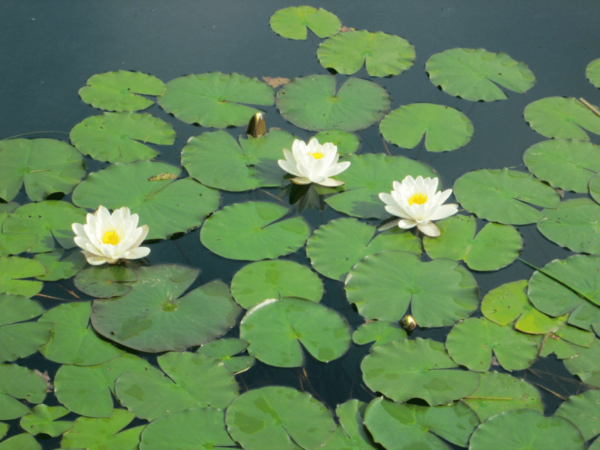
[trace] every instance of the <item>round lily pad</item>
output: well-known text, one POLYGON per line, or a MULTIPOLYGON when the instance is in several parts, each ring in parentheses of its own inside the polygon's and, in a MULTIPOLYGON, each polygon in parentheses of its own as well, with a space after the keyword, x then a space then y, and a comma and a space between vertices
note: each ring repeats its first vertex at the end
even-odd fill
POLYGON ((429 262, 421 262, 418 256, 400 251, 383 251, 367 257, 353 268, 346 279, 345 287, 348 301, 356 305, 360 314, 369 319, 398 321, 405 315, 410 303, 412 314, 420 326, 427 327, 448 326, 468 317, 479 305, 478 288, 476 281, 467 269, 455 262, 447 259, 436 260, 429 262))
POLYGON ((600 388, 600 342, 597 338, 589 348, 579 348, 579 355, 573 358, 564 360, 565 366, 569 372, 579 377, 586 384, 600 388))
POLYGON ((154 353, 171 350, 183 351, 189 347, 201 345, 227 332, 235 323, 240 310, 231 297, 228 286, 219 280, 215 280, 197 288, 180 298, 198 276, 199 270, 182 266, 165 264, 149 267, 141 267, 137 272, 138 279, 130 292, 121 297, 118 301, 106 300, 95 300, 92 307, 91 321, 95 330, 105 337, 127 347, 141 351, 154 353))
POLYGON ((249 391, 236 398, 226 410, 226 422, 229 433, 244 449, 251 450, 278 449, 296 448, 293 443, 307 450, 315 450, 321 447, 330 437, 335 429, 335 423, 331 414, 325 406, 306 393, 302 393, 292 388, 277 386, 271 386, 249 391))
POLYGON ((247 265, 235 274, 231 283, 231 291, 236 302, 245 309, 249 309, 259 303, 271 298, 296 297, 319 302, 324 292, 323 284, 317 275, 307 267, 292 261, 261 261, 247 265))
POLYGON ((240 337, 249 343, 248 352, 264 363, 279 367, 300 367, 303 363, 303 353, 300 344, 316 359, 323 362, 329 362, 342 356, 348 349, 350 342, 350 330, 346 321, 336 312, 322 305, 307 300, 291 298, 268 299, 249 310, 240 323, 240 337))
POLYGON ((185 123, 195 123, 205 127, 224 128, 231 125, 236 126, 246 125, 252 116, 260 111, 246 104, 267 106, 273 104, 273 88, 255 78, 249 78, 236 73, 228 74, 213 72, 177 78, 168 82, 166 90, 162 96, 158 97, 158 103, 166 111, 185 123))
POLYGON ((587 142, 572 140, 552 139, 535 144, 526 150, 523 157, 524 161, 528 168, 537 178, 547 182, 553 187, 580 193, 587 193, 590 180, 595 174, 600 172, 600 146, 587 142))
POLYGON ((503 52, 494 53, 481 49, 454 48, 435 54, 429 58, 426 64, 426 70, 432 83, 449 94, 473 101, 487 101, 502 100, 507 98, 505 94, 498 86, 520 93, 528 91, 535 83, 535 77, 525 63, 516 61, 503 52))
MULTIPOLYGON (((37 242, 38 236, 34 234, 22 233, 0 233, 0 256, 18 255, 19 254, 31 250, 37 242)), ((8 217, 10 212, 18 207, 19 205, 11 202, 11 203, 0 204, 0 205, 11 205, 4 211, 0 211, 0 230, 2 229, 2 225, 8 217)))
POLYGON ((545 237, 561 246, 566 247, 574 252, 578 252, 594 254, 600 254, 600 205, 588 198, 579 198, 562 201, 556 208, 543 210, 543 216, 537 225, 539 230, 545 237))
POLYGON ((71 142, 80 152, 100 161, 115 162, 133 162, 139 160, 149 160, 158 155, 157 151, 144 144, 148 143, 164 145, 172 145, 175 140, 175 132, 170 124, 149 114, 125 113, 105 113, 101 115, 89 117, 73 127, 70 133, 71 142))
POLYGON ((270 17, 270 25, 273 31, 282 36, 289 39, 300 40, 305 40, 307 37, 307 28, 309 28, 320 38, 331 36, 339 32, 341 27, 341 21, 337 16, 321 8, 317 9, 310 6, 305 6, 293 7, 293 6, 278 10, 270 17))
POLYGON ((190 178, 178 179, 181 169, 172 165, 147 161, 140 161, 133 163, 115 163, 103 170, 90 174, 73 192, 73 202, 80 206, 95 210, 101 205, 111 210, 126 206, 139 215, 141 225, 149 225, 148 239, 164 239, 175 232, 183 232, 201 225, 206 215, 218 208, 220 197, 218 191, 208 188, 190 178), (156 177, 164 174, 173 174, 174 177, 156 177))
POLYGON ((360 140, 356 134, 340 130, 326 130, 318 133, 314 136, 321 145, 325 143, 333 143, 337 148, 338 154, 342 155, 355 153, 360 148, 360 140))
POLYGON ((427 253, 432 259, 447 258, 454 260, 464 260, 470 269, 480 271, 490 271, 497 270, 510 264, 518 257, 523 246, 523 239, 517 230, 512 226, 489 223, 474 237, 476 228, 476 222, 473 216, 458 215, 441 220, 436 224, 442 233, 437 239, 424 236, 423 241, 424 247, 427 253))
POLYGON ((582 103, 578 100, 574 98, 552 97, 548 97, 530 103, 525 109, 524 114, 525 119, 533 130, 549 138, 566 139, 574 139, 582 141, 589 141, 590 139, 585 130, 589 131, 596 134, 600 134, 600 118, 582 103))
POLYGON ((600 88, 600 59, 595 59, 588 64, 586 68, 586 76, 588 79, 595 87, 600 88))
POLYGON ((359 71, 365 63, 369 76, 383 77, 391 75, 397 75, 411 67, 415 59, 415 51, 413 46, 406 40, 401 37, 380 32, 371 32, 364 30, 341 33, 329 38, 320 44, 317 52, 317 56, 322 66, 326 68, 332 68, 341 74, 350 75, 359 71))
POLYGON ((471 122, 466 115, 448 106, 424 103, 405 105, 389 113, 380 123, 380 131, 386 140, 401 147, 411 149, 417 146, 425 135, 425 147, 428 151, 437 152, 452 151, 464 146, 471 140, 474 130, 471 122))
POLYGON ((30 320, 40 315, 44 312, 44 309, 38 302, 31 300, 24 296, 14 295, 4 293, 0 295, 0 311, 2 311, 2 315, 0 315, 0 325, 4 325, 19 322, 30 320))
POLYGON ((137 281, 137 275, 133 270, 125 266, 111 265, 98 266, 90 267, 78 273, 74 280, 75 286, 81 291, 94 298, 110 298, 124 295, 130 291, 132 286, 137 281))
POLYGON ((200 347, 198 352, 211 357, 215 359, 219 359, 230 371, 236 374, 247 370, 254 365, 256 359, 252 356, 233 356, 246 350, 249 344, 245 340, 234 338, 222 338, 210 342, 200 347))
POLYGON ((600 176, 597 174, 590 179, 588 186, 590 196, 597 202, 595 203, 600 203, 600 176))
POLYGON ((454 185, 454 194, 462 207, 481 218, 491 221, 506 224, 521 225, 536 222, 542 218, 543 213, 527 204, 548 208, 556 207, 560 200, 557 191, 537 180, 530 174, 504 168, 492 170, 485 169, 469 172, 457 179, 454 185))
POLYGON ((545 417, 539 412, 528 409, 521 409, 502 413, 492 417, 476 428, 470 440, 469 450, 546 450, 550 448, 561 448, 561 450, 585 450, 585 445, 582 435, 573 423, 561 417, 545 417))
POLYGON ((0 450, 41 450, 42 447, 37 441, 34 437, 26 433, 21 434, 17 435, 0 442, 0 450))
POLYGON ((200 239, 203 245, 214 253, 226 258, 238 260, 250 260, 273 259, 293 252, 303 246, 309 236, 310 232, 308 225, 302 217, 297 217, 281 220, 290 210, 286 207, 272 203, 264 202, 247 202, 226 206, 207 219, 200 233, 200 239))
POLYGON ((154 76, 138 72, 120 70, 113 72, 108 72, 94 75, 87 80, 87 85, 83 87, 79 90, 79 95, 83 101, 97 108, 110 111, 136 111, 145 109, 155 102, 139 94, 156 96, 162 94, 165 89, 165 84, 160 80, 154 76))
POLYGON ((27 258, 15 257, 0 257, 0 292, 15 295, 22 295, 26 297, 31 297, 37 294, 42 290, 43 284, 41 281, 34 281, 22 280, 28 278, 40 276, 46 273, 46 270, 42 264, 38 262, 27 258))
POLYGON ((554 415, 563 417, 574 423, 581 432, 585 441, 589 440, 600 434, 600 392, 596 390, 589 390, 579 395, 569 397, 558 409, 554 415))
POLYGON ((355 399, 344 402, 336 407, 336 414, 340 423, 332 437, 328 440, 324 446, 320 447, 321 450, 337 450, 341 449, 356 450, 373 450, 375 447, 363 424, 364 414, 367 405, 355 399))
POLYGON ((252 190, 261 187, 269 187, 278 186, 282 184, 285 173, 276 161, 283 158, 283 149, 291 149, 295 137, 286 132, 278 130, 273 130, 263 136, 256 138, 249 136, 245 139, 239 137, 239 143, 226 131, 207 132, 189 139, 187 144, 182 151, 181 161, 183 166, 192 177, 207 186, 233 192, 252 190))
POLYGON ((421 244, 418 238, 412 233, 397 227, 376 235, 376 228, 352 218, 343 218, 331 221, 317 229, 307 241, 306 252, 315 270, 329 278, 343 281, 350 269, 365 257, 383 250, 398 250, 420 255, 421 251, 421 244))
POLYGON ((16 196, 23 185, 30 199, 35 202, 39 202, 51 194, 58 192, 68 194, 83 177, 86 171, 82 156, 70 145, 61 141, 50 139, 11 139, 0 141, 0 197, 6 201, 10 201, 16 196))
POLYGON ((20 425, 22 429, 33 435, 42 433, 54 437, 60 436, 62 434, 73 426, 73 422, 69 421, 61 421, 57 420, 70 412, 62 406, 48 407, 47 405, 41 404, 34 407, 30 413, 22 417, 20 421, 20 425))
POLYGON ((33 259, 43 264, 46 270, 46 274, 36 277, 36 278, 43 281, 55 281, 70 278, 74 276, 82 270, 86 264, 86 260, 82 252, 77 250, 71 252, 65 257, 65 249, 57 249, 52 252, 46 253, 42 253, 35 255, 33 259))
POLYGON ((337 179, 344 181, 344 190, 327 198, 325 202, 335 210, 351 216, 363 218, 375 218, 382 219, 390 216, 385 209, 385 205, 379 198, 379 193, 392 191, 394 181, 402 181, 407 175, 429 177, 435 177, 436 173, 428 165, 400 156, 389 156, 381 154, 349 155, 346 160, 351 162, 350 167, 338 175, 337 179))
POLYGON ((461 370, 453 370, 459 366, 452 361, 446 352, 442 343, 427 339, 416 338, 412 340, 393 341, 385 345, 372 348, 371 353, 362 360, 361 367, 365 383, 372 391, 379 392, 396 402, 404 402, 413 398, 419 398, 424 400, 432 406, 445 404, 472 394, 477 388, 479 384, 479 377, 477 373, 461 370))
POLYGON ((46 384, 43 379, 34 372, 24 367, 14 364, 0 364, 0 392, 0 420, 12 420, 23 416, 30 411, 28 407, 18 399, 26 400, 27 402, 37 404, 43 402, 46 396, 46 384))
POLYGON ((332 129, 337 129, 345 131, 356 131, 366 128, 379 121, 389 110, 391 102, 389 95, 382 87, 369 81, 355 78, 350 78, 336 91, 336 77, 328 75, 309 75, 304 77, 297 78, 283 86, 277 93, 276 105, 281 114, 294 125, 307 130, 320 131, 332 129))
POLYGON ((373 342, 373 346, 385 345, 389 342, 397 340, 402 340, 407 338, 407 334, 405 330, 401 328, 397 322, 381 321, 373 321, 363 324, 353 332, 352 339, 355 344, 362 345, 373 342))
POLYGON ((0 362, 11 361, 28 356, 38 351, 38 349, 48 341, 53 330, 53 324, 41 322, 26 322, 0 326, 0 362))

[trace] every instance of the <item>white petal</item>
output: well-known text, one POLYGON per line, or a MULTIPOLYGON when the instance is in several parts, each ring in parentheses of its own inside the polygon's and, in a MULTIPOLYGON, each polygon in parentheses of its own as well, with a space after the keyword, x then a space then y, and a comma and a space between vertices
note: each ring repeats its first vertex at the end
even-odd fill
POLYGON ((406 219, 411 219, 409 215, 401 208, 397 205, 385 205, 385 210, 389 213, 395 216, 406 219))
POLYGON ((337 175, 344 171, 349 167, 351 163, 347 161, 335 164, 326 169, 323 175, 329 177, 337 175))
POLYGON ((438 208, 429 218, 429 220, 438 220, 446 218, 452 216, 458 212, 458 204, 446 204, 448 205, 443 205, 438 208))
MULTIPOLYGON (((149 227, 147 225, 143 225, 143 226, 137 229, 137 230, 141 230, 141 233, 133 243, 132 248, 138 247, 145 240, 147 235, 149 231, 149 227)), ((149 249, 148 252, 150 251, 149 249)))
POLYGON ((130 259, 137 259, 142 258, 146 256, 150 253, 150 248, 146 247, 139 247, 132 249, 127 252, 123 254, 123 258, 130 259))
POLYGON ((291 181, 296 184, 303 185, 309 184, 312 182, 309 178, 301 177, 295 177, 297 178, 292 178, 291 181))
POLYGON ((399 220, 392 220, 387 223, 383 225, 378 228, 378 231, 384 231, 392 228, 398 226, 399 220))
POLYGON ((417 224, 417 228, 426 235, 430 237, 437 237, 441 234, 439 229, 433 222, 429 221, 417 224))
POLYGON ((345 182, 331 178, 326 178, 326 179, 319 183, 317 184, 328 187, 336 187, 345 184, 345 182))
POLYGON ((296 176, 301 176, 295 164, 289 161, 285 160, 278 160, 278 164, 280 168, 284 170, 286 172, 296 176))
POLYGON ((408 229, 415 227, 417 224, 417 222, 413 220, 407 219, 402 219, 398 221, 398 226, 399 228, 408 229))
POLYGON ((85 233, 84 225, 79 223, 73 223, 72 225, 72 229, 76 236, 85 237, 87 236, 86 231, 85 233))
POLYGON ((104 264, 108 262, 108 259, 105 257, 98 256, 84 251, 83 253, 88 263, 95 266, 104 264))

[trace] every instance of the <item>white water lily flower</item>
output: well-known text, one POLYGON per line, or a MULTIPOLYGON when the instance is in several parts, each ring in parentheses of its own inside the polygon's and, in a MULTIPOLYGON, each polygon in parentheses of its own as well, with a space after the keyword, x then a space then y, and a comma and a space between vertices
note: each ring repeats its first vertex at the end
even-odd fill
POLYGON ((278 164, 282 169, 291 174, 297 176, 290 181, 299 184, 305 184, 314 183, 330 187, 336 187, 344 184, 343 181, 336 180, 330 177, 337 175, 345 170, 350 166, 350 162, 337 163, 339 156, 336 146, 332 143, 326 143, 321 146, 316 138, 312 138, 307 145, 304 141, 296 139, 293 144, 291 153, 287 148, 283 150, 285 160, 278 160, 278 164))
POLYGON ((123 207, 114 211, 111 215, 105 207, 100 206, 94 214, 87 214, 86 224, 73 223, 72 228, 76 236, 74 240, 76 245, 83 249, 83 253, 90 265, 101 265, 105 263, 113 264, 122 259, 137 259, 147 256, 150 252, 149 247, 139 247, 149 232, 149 227, 145 225, 137 227, 139 218, 138 214, 131 214, 129 208, 123 207))
POLYGON ((438 178, 424 178, 420 175, 415 180, 412 176, 408 176, 400 183, 394 180, 393 185, 394 190, 390 194, 384 193, 379 194, 380 199, 386 204, 386 211, 401 218, 397 221, 398 227, 405 229, 416 227, 427 236, 436 237, 440 235, 440 231, 433 221, 446 218, 458 212, 458 204, 442 205, 452 193, 452 189, 448 189, 442 192, 436 192, 438 184, 438 178))

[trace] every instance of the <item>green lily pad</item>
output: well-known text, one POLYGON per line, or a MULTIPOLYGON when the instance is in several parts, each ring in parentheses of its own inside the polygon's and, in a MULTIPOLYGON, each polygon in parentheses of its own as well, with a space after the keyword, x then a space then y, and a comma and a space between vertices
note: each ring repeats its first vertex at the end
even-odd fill
POLYGON ((405 105, 389 113, 380 123, 380 131, 386 140, 400 147, 412 149, 417 146, 425 134, 425 148, 431 152, 441 152, 455 150, 467 144, 471 139, 474 132, 473 125, 466 115, 448 106, 424 103, 414 103, 416 104, 405 105))
POLYGON ((31 410, 17 399, 27 400, 27 402, 37 404, 43 402, 46 396, 46 384, 44 380, 34 372, 24 367, 19 366, 15 364, 0 364, 0 420, 12 420, 23 416, 31 410))
POLYGON ((588 186, 589 193, 596 203, 600 203, 600 176, 597 174, 590 179, 588 186))
POLYGON ((516 61, 503 52, 494 53, 481 49, 454 48, 432 55, 426 63, 426 70, 432 83, 448 94, 472 101, 489 101, 502 100, 507 98, 505 94, 498 86, 499 85, 508 90, 523 93, 529 90, 535 83, 535 77, 525 63, 516 61))
MULTIPOLYGON (((38 236, 34 234, 16 233, 0 233, 0 256, 18 255, 19 254, 30 250, 37 242, 38 236)), ((9 214, 20 205, 11 202, 3 205, 10 205, 7 211, 0 211, 0 231, 2 226, 9 214)))
POLYGON ((101 450, 105 449, 118 450, 132 450, 138 447, 139 441, 139 437, 145 425, 139 426, 121 431, 135 418, 134 414, 122 409, 115 409, 114 414, 108 418, 91 418, 81 417, 75 420, 73 427, 63 435, 61 443, 61 448, 84 448, 87 450, 101 450))
POLYGON ((473 411, 463 404, 459 403, 453 403, 449 405, 430 407, 425 406, 400 404, 386 400, 382 397, 378 397, 370 402, 365 413, 365 424, 375 440, 389 450, 403 450, 408 448, 421 449, 451 449, 442 439, 461 447, 465 447, 474 428, 479 424, 479 420, 473 411))
POLYGON ((384 77, 392 75, 397 75, 411 67, 416 59, 414 47, 406 40, 401 37, 380 32, 371 32, 364 30, 341 33, 329 38, 320 44, 317 51, 317 56, 322 66, 326 68, 332 68, 339 73, 349 75, 358 72, 365 63, 368 75, 376 77, 384 77))
POLYGON ((107 300, 95 300, 92 307, 91 321, 95 330, 108 339, 130 348, 141 351, 154 353, 172 350, 183 351, 189 347, 201 345, 227 332, 236 322, 240 309, 234 302, 229 291, 229 287, 219 280, 211 281, 181 297, 199 275, 199 270, 182 266, 165 264, 149 267, 142 267, 137 270, 138 280, 131 290, 117 301, 107 300))
POLYGON ((90 267, 78 273, 73 280, 76 288, 94 298, 110 298, 124 295, 130 291, 137 278, 136 272, 126 266, 110 265, 98 266, 90 267))
POLYGON ((64 142, 52 139, 10 139, 0 141, 0 197, 6 201, 10 201, 17 195, 23 183, 28 196, 31 200, 37 202, 42 200, 49 195, 58 192, 69 193, 85 174, 86 171, 82 156, 71 146, 64 142))
POLYGON ((586 68, 586 76, 592 85, 600 89, 600 59, 595 59, 588 64, 586 68))
POLYGON ((578 376, 584 383, 600 388, 600 344, 597 338, 589 348, 579 348, 579 355, 573 358, 564 360, 564 364, 568 371, 573 374, 578 376))
POLYGON ((283 159, 283 148, 291 149, 295 137, 285 131, 273 130, 263 136, 256 138, 249 136, 245 140, 240 136, 239 145, 227 131, 222 131, 209 132, 190 138, 182 151, 181 162, 191 176, 206 186, 233 192, 252 190, 261 187, 274 187, 282 184, 285 173, 278 165, 277 160, 283 159))
POLYGON ((128 353, 124 353, 118 357, 100 365, 90 366, 84 366, 64 365, 59 368, 55 376, 55 394, 59 401, 71 411, 87 417, 109 417, 113 415, 113 400, 111 393, 115 396, 115 380, 125 372, 136 374, 152 372, 160 375, 160 371, 143 359, 128 353))
POLYGON ((596 390, 589 390, 579 395, 569 397, 567 401, 562 404, 555 413, 556 416, 564 417, 574 423, 581 432, 585 441, 589 440, 600 434, 600 392, 596 390))
POLYGON ((182 121, 189 124, 195 123, 205 127, 224 128, 230 126, 245 126, 253 115, 260 111, 244 104, 261 105, 267 106, 273 104, 273 88, 255 78, 249 78, 236 73, 228 74, 213 72, 177 78, 168 82, 166 90, 162 96, 158 97, 158 103, 166 111, 182 121))
POLYGON ((22 417, 20 421, 21 428, 32 435, 36 435, 42 433, 54 437, 59 436, 72 427, 73 422, 69 421, 60 421, 56 420, 69 413, 69 410, 60 406, 52 407, 42 404, 34 407, 30 413, 22 417))
POLYGON ((555 209, 544 209, 542 218, 537 225, 539 231, 551 241, 574 252, 580 252, 594 254, 600 254, 600 214, 600 205, 586 197, 562 201, 555 209))
POLYGON ((3 422, 1 422, 0 425, 0 439, 2 439, 6 434, 8 430, 9 426, 9 425, 3 422))
POLYGON ((98 337, 94 331, 89 325, 89 319, 91 311, 91 304, 87 302, 73 302, 60 305, 48 311, 37 321, 54 323, 54 330, 48 343, 41 348, 40 352, 48 359, 63 364, 92 365, 100 364, 115 358, 122 354, 120 350, 98 337))
POLYGON ((140 450, 163 450, 168 448, 189 449, 207 449, 227 447, 233 447, 237 444, 230 438, 225 428, 223 410, 211 408, 191 408, 184 411, 169 414, 154 421, 143 430, 141 437, 140 450))
POLYGON ((364 358, 361 364, 365 384, 374 392, 380 392, 396 402, 404 402, 413 398, 419 398, 424 400, 432 406, 445 404, 472 394, 477 388, 479 384, 479 374, 462 370, 452 370, 459 367, 448 355, 442 343, 426 339, 417 338, 412 340, 393 341, 385 345, 375 347, 371 349, 371 353, 364 358))
POLYGON ((399 340, 407 339, 407 334, 405 330, 401 328, 397 322, 381 321, 374 321, 365 323, 355 330, 352 336, 352 339, 355 344, 362 345, 373 342, 373 347, 387 344, 389 342, 399 340))
POLYGON ((453 261, 446 259, 435 260, 430 262, 421 262, 418 256, 409 253, 397 251, 384 251, 367 257, 353 268, 346 279, 345 286, 348 302, 356 304, 359 313, 368 319, 398 321, 405 315, 410 303, 412 312, 419 326, 428 327, 448 326, 468 317, 479 305, 478 285, 468 270, 453 261))
POLYGON ((172 145, 175 140, 175 132, 170 124, 147 113, 142 114, 126 112, 120 113, 105 113, 101 115, 88 117, 73 127, 70 133, 70 139, 74 146, 82 153, 100 161, 115 162, 131 162, 139 160, 149 160, 158 155, 157 151, 144 144, 149 143, 163 145, 172 145))
POLYGON ((231 292, 236 302, 245 309, 249 309, 266 299, 286 297, 297 297, 316 302, 320 301, 324 291, 323 284, 317 275, 307 267, 292 261, 279 261, 262 261, 253 263, 244 267, 234 275, 231 284, 231 292))
POLYGON ((0 326, 29 320, 34 318, 42 314, 44 310, 38 302, 31 300, 24 296, 5 294, 0 294, 0 310, 2 313, 0 316, 0 326))
POLYGON ((37 243, 28 251, 32 253, 48 252, 55 249, 55 239, 62 248, 72 248, 76 246, 73 239, 74 235, 71 226, 74 222, 85 223, 86 210, 78 208, 70 203, 62 201, 45 201, 37 203, 30 203, 19 207, 7 218, 3 225, 3 233, 15 233, 36 234, 38 238, 37 243))
POLYGON ((73 251, 64 258, 65 250, 61 249, 57 249, 52 252, 39 254, 35 255, 33 259, 41 263, 46 268, 46 274, 36 277, 38 279, 44 281, 55 281, 70 278, 74 276, 82 270, 86 265, 86 260, 82 252, 78 251, 73 251))
POLYGON ((331 36, 339 32, 341 28, 341 21, 337 16, 321 8, 317 9, 310 6, 300 6, 298 7, 289 7, 278 10, 270 17, 270 26, 274 32, 288 39, 303 40, 307 39, 307 28, 310 28, 319 38, 323 38, 331 36))
POLYGON ((276 105, 282 115, 290 122, 300 128, 316 131, 335 129, 351 132, 366 128, 381 120, 390 108, 391 102, 389 95, 382 87, 369 81, 350 77, 336 92, 336 80, 334 76, 326 75, 309 75, 294 80, 286 84, 277 92, 276 105))
POLYGON ((128 164, 116 163, 103 170, 90 174, 73 192, 73 202, 80 206, 95 210, 101 205, 111 210, 126 206, 140 217, 140 224, 145 224, 149 226, 148 240, 155 239, 164 239, 174 233, 183 232, 201 225, 206 215, 217 209, 221 198, 219 192, 208 188, 190 178, 180 179, 150 179, 163 173, 174 174, 176 178, 181 172, 180 168, 168 164, 143 161, 128 164))
POLYGON ((600 171, 600 146, 587 142, 572 140, 553 139, 540 142, 528 148, 524 154, 523 159, 528 168, 537 178, 547 182, 553 187, 585 194, 588 190, 588 183, 593 176, 600 171))
POLYGON ((471 318, 455 325, 446 339, 446 347, 453 360, 473 371, 486 372, 489 368, 492 361, 492 350, 502 368, 508 371, 521 370, 530 366, 537 356, 540 340, 538 336, 534 336, 516 331, 511 325, 501 326, 484 318, 471 318))
POLYGON ((331 436, 335 429, 333 418, 327 408, 307 393, 302 393, 292 388, 277 386, 270 386, 245 392, 233 401, 226 411, 226 423, 230 436, 247 450, 284 449, 295 449, 294 443, 302 449, 309 450, 315 450, 321 447, 331 436))
POLYGON ((137 417, 152 421, 167 414, 179 412, 192 407, 209 407, 225 409, 238 394, 238 386, 233 373, 226 368, 222 362, 199 353, 181 352, 168 352, 157 359, 160 366, 167 376, 157 371, 149 371, 137 373, 126 372, 117 379, 115 386, 117 397, 126 408, 135 413, 137 417))
POLYGON ((371 438, 368 434, 363 423, 364 415, 367 405, 357 400, 353 399, 337 406, 336 411, 340 424, 331 438, 319 449, 324 450, 337 450, 341 449, 348 450, 369 450, 376 449, 371 438))
POLYGON ((590 139, 585 130, 589 131, 596 134, 600 134, 600 118, 582 103, 578 100, 574 98, 552 97, 548 97, 530 103, 524 110, 524 116, 530 127, 537 132, 548 138, 565 139, 574 139, 582 141, 589 141, 590 139))
POLYGON ((240 337, 249 343, 248 352, 264 363, 279 367, 300 367, 303 363, 303 353, 300 344, 315 358, 322 362, 329 362, 342 356, 348 349, 350 342, 350 330, 348 324, 337 312, 322 305, 307 300, 291 298, 268 299, 249 310, 240 323, 240 337))
POLYGON ((350 167, 338 175, 337 179, 345 182, 344 191, 327 198, 326 203, 337 211, 351 216, 363 218, 375 218, 382 219, 390 216, 385 209, 385 205, 379 198, 379 193, 392 191, 394 181, 401 181, 408 175, 416 177, 420 175, 424 177, 435 177, 436 173, 428 165, 400 156, 388 156, 381 154, 349 155, 346 160, 351 162, 350 167))
POLYGON ((293 252, 303 246, 310 234, 309 226, 302 217, 296 217, 279 220, 289 212, 288 208, 277 204, 265 202, 247 202, 226 206, 207 219, 200 233, 200 239, 203 245, 215 254, 229 259, 254 261, 265 259, 274 259, 293 252))
POLYGON ((0 293, 6 293, 14 295, 22 295, 26 297, 31 297, 37 294, 42 290, 43 284, 41 281, 28 281, 22 279, 27 278, 40 276, 46 273, 46 270, 42 264, 36 261, 30 259, 18 257, 0 257, 0 293))
POLYGON ((338 154, 343 155, 356 153, 360 146, 360 140, 356 134, 340 130, 326 130, 318 133, 314 136, 321 145, 325 143, 333 143, 337 148, 338 154))
POLYGON ((247 370, 254 365, 256 359, 252 356, 233 356, 245 351, 249 344, 243 340, 235 338, 222 338, 210 342, 202 346, 198 350, 198 352, 211 357, 215 359, 219 359, 230 371, 236 374, 247 370))
POLYGON ((38 443, 34 437, 26 433, 22 433, 0 442, 0 450, 41 450, 42 446, 38 443))
POLYGON ((0 362, 11 361, 28 356, 34 353, 49 340, 54 326, 50 323, 27 322, 0 326, 0 362))
POLYGON ((97 108, 110 111, 136 111, 145 109, 154 103, 152 100, 137 94, 149 95, 155 96, 160 95, 164 92, 166 86, 163 82, 154 76, 138 72, 133 72, 120 70, 113 72, 108 72, 94 75, 87 80, 87 85, 83 87, 79 90, 79 95, 83 101, 97 108))
POLYGON ((519 232, 513 226, 488 223, 474 238, 476 227, 475 217, 459 215, 447 218, 436 223, 441 232, 440 237, 434 238, 424 236, 423 241, 425 250, 432 259, 445 258, 457 261, 463 259, 470 269, 480 271, 490 271, 497 270, 510 264, 518 257, 523 247, 523 240, 519 232))
POLYGON ((311 261, 313 268, 326 277, 343 281, 352 267, 367 256, 383 250, 398 250, 420 255, 421 251, 421 244, 418 238, 412 233, 397 227, 386 231, 375 236, 377 228, 350 218, 344 218, 331 221, 317 229, 307 241, 306 252, 311 261))
POLYGON ((459 203, 468 211, 483 219, 504 224, 522 225, 537 222, 544 214, 526 203, 551 209, 559 204, 559 195, 555 190, 539 181, 530 174, 504 168, 491 170, 485 169, 469 172, 457 179, 454 185, 454 193, 459 203))
POLYGON ((546 450, 552 448, 559 448, 563 450, 585 450, 585 445, 581 434, 574 424, 559 416, 545 417, 539 412, 528 409, 521 409, 502 413, 492 417, 476 428, 470 440, 469 450, 546 450))
POLYGON ((522 379, 516 378, 510 375, 493 371, 481 374, 479 388, 471 395, 462 399, 478 416, 482 422, 491 417, 506 411, 518 409, 531 409, 543 413, 544 407, 538 390, 533 386, 522 379))

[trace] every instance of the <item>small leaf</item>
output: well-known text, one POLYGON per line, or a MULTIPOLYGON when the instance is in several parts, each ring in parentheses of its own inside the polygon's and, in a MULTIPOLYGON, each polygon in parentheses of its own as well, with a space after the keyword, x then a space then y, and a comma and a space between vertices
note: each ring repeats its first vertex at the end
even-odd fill
POLYGON ((356 153, 360 146, 360 140, 356 134, 340 130, 326 130, 318 133, 314 136, 320 144, 329 143, 333 143, 337 148, 338 154, 343 155, 356 153))
POLYGON ((32 435, 36 435, 42 433, 54 437, 59 436, 72 427, 73 422, 67 421, 56 421, 70 412, 67 409, 59 406, 55 407, 49 407, 46 405, 42 404, 34 407, 30 413, 22 417, 20 421, 21 428, 32 435))
POLYGON ((341 22, 338 17, 322 8, 317 9, 310 6, 302 6, 298 7, 289 7, 278 10, 270 17, 270 25, 273 31, 282 36, 289 39, 300 40, 305 40, 307 37, 307 28, 309 28, 320 38, 331 36, 339 32, 341 27, 341 22))
POLYGON ((592 85, 593 85, 597 88, 600 88, 600 59, 595 59, 588 64, 586 68, 586 76, 592 85))
POLYGON ((373 321, 363 324, 353 332, 352 339, 355 344, 362 345, 373 342, 373 347, 387 344, 388 342, 406 339, 407 335, 406 331, 399 326, 397 322, 381 321, 373 321))

